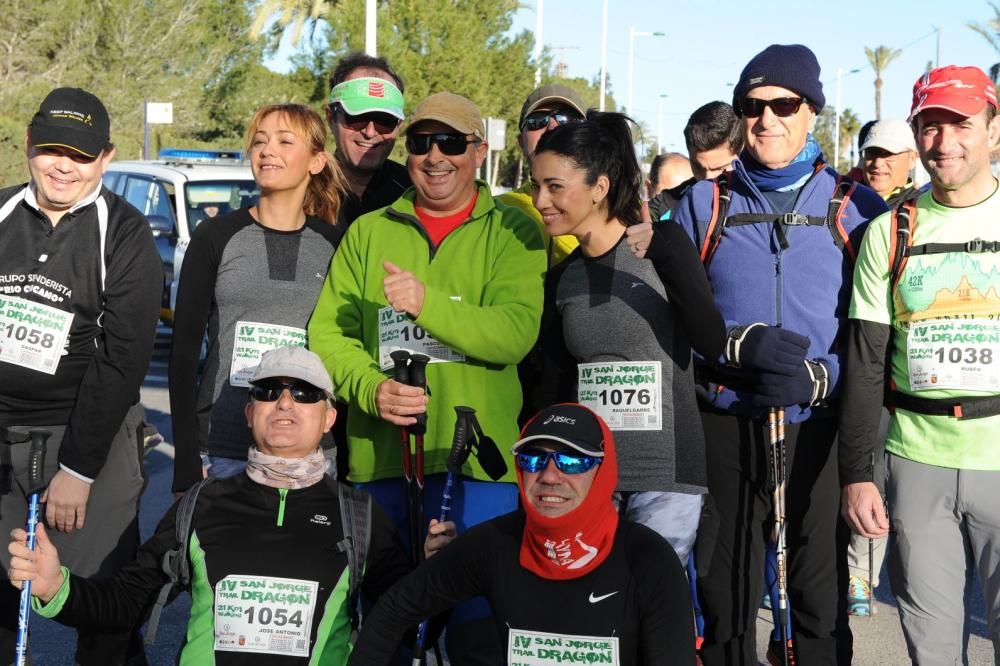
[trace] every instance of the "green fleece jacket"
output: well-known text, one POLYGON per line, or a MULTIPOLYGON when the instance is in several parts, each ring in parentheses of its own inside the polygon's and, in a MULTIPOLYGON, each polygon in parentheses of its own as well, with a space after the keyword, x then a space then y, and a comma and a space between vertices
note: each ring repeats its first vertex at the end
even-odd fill
MULTIPOLYGON (((386 260, 413 274, 426 285, 423 306, 415 324, 452 350, 465 356, 464 362, 431 363, 426 370, 429 393, 427 433, 425 439, 425 474, 445 472, 456 416, 453 408, 459 404, 474 408, 486 434, 494 438, 509 463, 505 481, 515 481, 509 451, 518 434, 516 421, 522 397, 516 366, 535 343, 540 323, 546 260, 538 225, 520 210, 495 202, 486 184, 479 181, 478 198, 470 218, 449 234, 435 250, 415 213, 413 187, 388 207, 362 216, 350 226, 335 255, 308 328, 309 347, 320 356, 331 374, 337 396, 348 403, 349 476, 352 481, 363 482, 402 476, 399 428, 377 417, 376 387, 392 374, 379 368, 379 311, 388 305, 383 292, 386 260)), ((476 479, 488 478, 472 456, 462 472, 476 479)))

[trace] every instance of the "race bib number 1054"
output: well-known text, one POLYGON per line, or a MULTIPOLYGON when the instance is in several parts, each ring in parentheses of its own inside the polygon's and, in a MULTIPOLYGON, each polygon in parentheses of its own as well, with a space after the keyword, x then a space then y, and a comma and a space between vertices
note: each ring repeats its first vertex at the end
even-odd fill
POLYGON ((318 588, 318 583, 314 581, 256 576, 229 575, 218 582, 215 591, 215 650, 227 651, 277 654, 308 657, 310 652, 309 641, 318 588))

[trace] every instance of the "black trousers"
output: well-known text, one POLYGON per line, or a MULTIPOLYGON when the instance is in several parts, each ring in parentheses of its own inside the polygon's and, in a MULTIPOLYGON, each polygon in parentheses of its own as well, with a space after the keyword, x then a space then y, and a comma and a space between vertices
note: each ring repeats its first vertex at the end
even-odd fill
MULTIPOLYGON (((772 537, 773 515, 768 475, 768 434, 766 421, 704 411, 702 415, 707 446, 708 486, 716 508, 711 519, 718 531, 710 553, 698 553, 709 559, 707 568, 700 562, 698 584, 706 625, 706 635, 701 654, 705 666, 757 665, 755 623, 762 592, 765 540, 772 537)), ((840 492, 836 448, 836 422, 832 419, 821 419, 785 427, 786 457, 786 506, 788 558, 788 585, 797 662, 805 666, 851 664, 852 640, 846 609, 847 575, 846 552, 849 530, 839 515, 840 492)))

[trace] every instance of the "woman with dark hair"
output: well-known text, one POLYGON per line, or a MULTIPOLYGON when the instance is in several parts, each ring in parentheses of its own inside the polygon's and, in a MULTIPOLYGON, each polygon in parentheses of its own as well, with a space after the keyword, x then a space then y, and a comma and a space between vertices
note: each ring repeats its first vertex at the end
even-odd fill
POLYGON ((347 185, 339 166, 326 149, 326 125, 316 112, 300 104, 276 104, 259 108, 249 123, 246 152, 261 196, 258 204, 202 222, 192 235, 179 282, 169 374, 170 402, 176 451, 173 490, 182 493, 206 474, 220 478, 242 472, 252 440, 243 410, 247 402, 248 381, 265 350, 286 345, 305 345, 307 324, 323 284, 331 258, 344 230, 335 224, 347 185), (207 329, 207 359, 199 382, 199 357, 207 329))
POLYGON ((723 350, 725 326, 714 303, 696 248, 675 224, 656 225, 645 259, 637 259, 625 229, 639 222, 642 173, 636 160, 630 119, 622 114, 589 112, 585 121, 555 128, 540 139, 531 165, 535 204, 549 235, 574 235, 581 247, 547 276, 545 308, 539 344, 545 385, 537 398, 545 404, 560 400, 578 401, 601 415, 613 430, 620 450, 619 509, 624 516, 651 527, 670 542, 682 563, 686 563, 696 535, 706 483, 704 441, 697 408, 690 349, 715 359, 723 350))

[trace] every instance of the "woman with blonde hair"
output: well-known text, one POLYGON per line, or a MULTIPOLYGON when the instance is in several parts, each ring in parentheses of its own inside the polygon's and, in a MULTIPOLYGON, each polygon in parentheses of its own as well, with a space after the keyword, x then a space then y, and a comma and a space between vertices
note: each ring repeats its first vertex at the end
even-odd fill
POLYGON ((257 204, 201 223, 192 235, 178 289, 169 373, 170 401, 175 449, 174 492, 182 492, 207 474, 220 477, 242 472, 252 440, 243 411, 247 398, 248 381, 265 351, 282 345, 305 345, 306 327, 343 229, 335 224, 347 187, 343 174, 326 148, 327 135, 324 122, 316 112, 300 104, 275 104, 258 108, 249 125, 246 150, 261 197, 257 204), (207 355, 199 383, 200 353, 207 329, 207 355))

